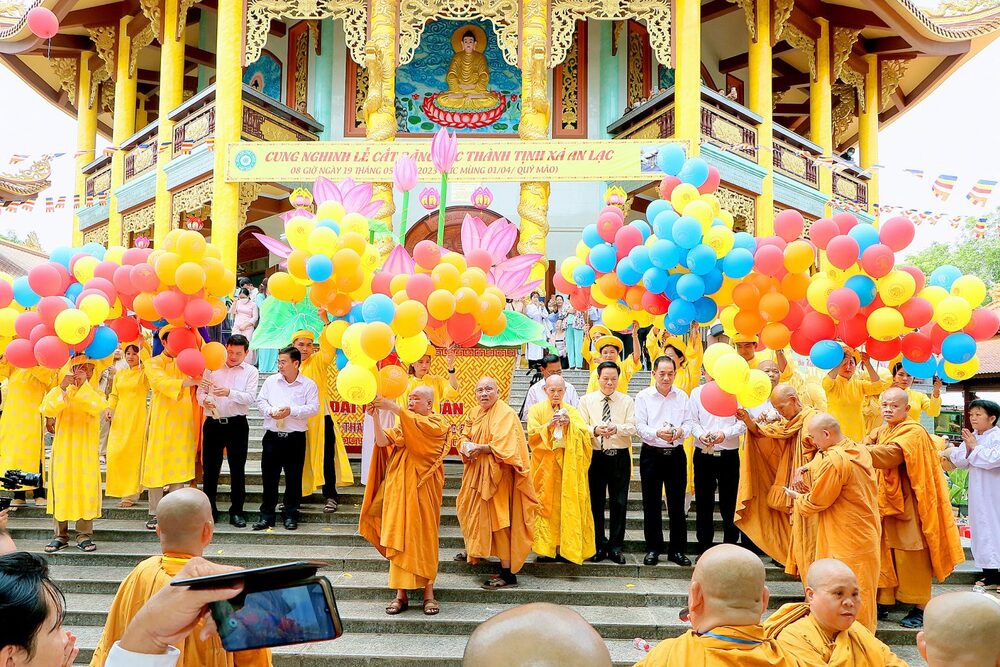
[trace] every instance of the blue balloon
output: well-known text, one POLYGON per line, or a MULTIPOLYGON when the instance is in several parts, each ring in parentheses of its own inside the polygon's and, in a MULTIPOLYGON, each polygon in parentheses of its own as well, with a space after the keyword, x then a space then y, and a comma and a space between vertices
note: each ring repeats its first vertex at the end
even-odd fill
POLYGON ((711 226, 715 227, 716 226, 726 226, 726 223, 722 220, 718 218, 714 218, 712 222, 711 226))
POLYGON ((867 276, 863 275, 857 275, 849 277, 845 282, 845 287, 855 292, 858 296, 860 301, 861 307, 866 307, 872 303, 877 295, 877 286, 874 280, 867 276))
POLYGON ((26 308, 30 308, 38 303, 41 297, 32 290, 28 282, 27 276, 20 276, 13 281, 12 286, 13 295, 18 304, 26 308))
POLYGON ((639 230, 642 235, 643 241, 644 243, 648 239, 652 232, 649 224, 641 220, 635 220, 630 222, 628 226, 634 227, 639 230))
POLYGON ((382 294, 372 294, 365 299, 362 304, 362 315, 366 323, 382 322, 387 324, 391 324, 395 315, 396 305, 389 296, 382 294))
POLYGON ((604 242, 598 231, 596 224, 587 224, 582 231, 582 239, 588 247, 592 248, 604 242))
MULTIPOLYGON (((705 293, 710 295, 718 291, 722 286, 724 278, 722 270, 717 267, 702 276, 702 278, 705 284, 705 293)), ((699 321, 706 322, 709 320, 703 320, 699 317, 699 321)))
POLYGON ((351 309, 348 313, 346 317, 347 321, 351 324, 358 323, 363 321, 362 307, 360 303, 356 303, 351 309))
POLYGON ((159 329, 168 324, 167 320, 163 318, 158 319, 152 322, 155 328, 159 329))
POLYGON ((104 246, 96 242, 91 242, 84 245, 81 249, 82 252, 95 257, 99 260, 103 260, 106 250, 104 246))
POLYGON ((335 362, 336 366, 338 370, 342 370, 347 365, 348 361, 347 357, 343 350, 338 348, 336 351, 335 362))
POLYGON ((756 239, 750 234, 742 231, 734 233, 734 248, 740 248, 745 249, 752 253, 756 252, 756 239))
POLYGON ((602 243, 591 248, 589 257, 590 263, 596 271, 603 273, 607 273, 613 270, 617 262, 617 254, 615 248, 611 245, 606 243, 602 243))
POLYGON ((624 285, 631 286, 638 284, 641 280, 644 273, 636 269, 629 257, 624 257, 618 264, 616 271, 619 279, 624 285))
POLYGON ((880 243, 879 233, 872 224, 865 223, 861 223, 856 225, 849 230, 848 235, 856 240, 859 246, 859 252, 863 253, 865 249, 873 245, 880 243))
POLYGON ((651 251, 649 247, 644 245, 634 247, 629 253, 628 257, 632 262, 635 269, 643 273, 652 266, 651 255, 651 251))
POLYGON ((683 327, 685 330, 696 318, 696 311, 695 306, 691 303, 682 299, 671 301, 667 314, 668 319, 677 326, 683 327))
POLYGON ((75 282, 70 284, 65 293, 65 297, 71 301, 75 304, 76 299, 83 290, 83 285, 77 282, 75 282))
POLYGON ((663 292, 664 296, 673 301, 681 298, 677 290, 677 285, 682 274, 670 274, 667 281, 667 284, 663 292))
POLYGON ((723 272, 728 278, 738 279, 744 277, 749 274, 753 267, 754 259, 752 253, 748 250, 744 248, 734 248, 723 258, 723 272))
POLYGON ((685 164, 686 157, 684 149, 680 144, 672 143, 660 147, 657 157, 657 164, 660 170, 670 176, 677 176, 685 164))
POLYGON ((962 275, 961 270, 954 266, 950 265, 943 265, 932 271, 928 281, 929 285, 940 286, 947 290, 950 290, 953 282, 962 275))
POLYGON ((682 216, 675 221, 672 230, 672 237, 674 242, 679 246, 686 249, 691 249, 701 242, 703 234, 701 224, 694 218, 686 216, 682 216))
POLYGON ((959 332, 957 333, 952 333, 943 340, 941 348, 942 357, 947 361, 954 364, 961 364, 971 360, 976 355, 976 341, 969 335, 965 333, 959 332))
POLYGON ((660 269, 668 270, 676 267, 680 256, 680 250, 675 243, 667 239, 660 238, 649 249, 649 258, 653 266, 660 269))
POLYGON ((593 268, 587 265, 582 265, 575 267, 572 273, 574 283, 581 287, 589 287, 595 283, 596 279, 596 274, 593 268))
POLYGON ((705 160, 699 157, 693 157, 686 162, 677 176, 683 182, 699 187, 703 185, 708 178, 709 174, 709 166, 705 160))
POLYGON ((831 340, 823 340, 814 344, 810 351, 809 357, 814 366, 823 370, 830 370, 837 366, 843 361, 844 355, 843 347, 835 341, 831 340))
POLYGON ((329 256, 316 254, 309 257, 306 263, 306 272, 308 277, 315 282, 321 282, 325 281, 331 277, 333 272, 333 264, 329 256))
POLYGON ((62 246, 54 249, 50 256, 50 260, 64 266, 68 270, 72 258, 75 253, 72 248, 62 246))
POLYGON ((705 286, 704 282, 700 276, 692 273, 690 274, 682 274, 676 284, 676 289, 679 296, 683 299, 692 303, 702 298, 705 293, 705 286))
POLYGON ((699 244, 690 250, 686 259, 686 265, 691 272, 700 276, 706 274, 715 269, 716 261, 717 257, 713 249, 703 244, 699 244))
POLYGON ((708 297, 702 297, 694 303, 696 311, 696 319, 703 324, 714 321, 718 313, 718 307, 715 301, 708 297))
POLYGON ((111 355, 117 348, 119 344, 119 340, 117 334, 109 327, 104 325, 94 328, 94 337, 91 343, 85 348, 84 353, 89 357, 93 359, 102 359, 111 355))
POLYGON ((668 332, 674 335, 682 335, 687 333, 689 325, 686 325, 670 320, 666 322, 666 328, 668 332))
POLYGON ((946 363, 946 359, 941 358, 938 363, 936 374, 939 376, 944 384, 957 384, 959 381, 953 378, 946 373, 944 364, 946 363))
POLYGON ((672 209, 659 213, 653 221, 653 231, 659 239, 671 239, 673 225, 680 216, 672 209))
POLYGON ((332 220, 325 219, 317 223, 316 227, 325 227, 330 229, 339 235, 340 229, 338 223, 332 220))
POLYGON ((932 356, 924 362, 917 362, 905 357, 902 360, 902 367, 912 376, 918 378, 931 378, 937 373, 938 365, 935 358, 932 356))
POLYGON ((649 292, 656 293, 662 293, 666 287, 669 276, 666 271, 654 267, 649 269, 643 274, 642 281, 643 285, 649 292))
POLYGON ((651 225, 659 214, 665 211, 672 210, 672 205, 669 201, 661 199, 656 199, 649 204, 646 211, 646 219, 651 225))

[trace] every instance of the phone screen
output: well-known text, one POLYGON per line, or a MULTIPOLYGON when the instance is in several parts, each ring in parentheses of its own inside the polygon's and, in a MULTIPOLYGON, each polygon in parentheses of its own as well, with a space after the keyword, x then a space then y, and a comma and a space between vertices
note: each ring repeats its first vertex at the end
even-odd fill
POLYGON ((336 639, 343 633, 336 607, 319 581, 281 588, 247 593, 230 600, 213 603, 210 607, 224 647, 229 652, 251 649, 336 639))

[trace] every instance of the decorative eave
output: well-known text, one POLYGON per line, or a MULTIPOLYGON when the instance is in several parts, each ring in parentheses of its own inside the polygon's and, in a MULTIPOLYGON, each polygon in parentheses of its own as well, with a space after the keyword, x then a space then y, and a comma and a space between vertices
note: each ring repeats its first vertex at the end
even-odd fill
POLYGON ((0 198, 17 200, 33 198, 52 185, 48 178, 51 174, 50 156, 44 156, 23 169, 10 173, 0 173, 0 198))
MULTIPOLYGON (((884 4, 896 8, 900 16, 919 29, 929 38, 941 41, 963 41, 988 35, 1000 30, 1000 6, 989 7, 976 12, 961 14, 953 16, 936 16, 914 4, 911 0, 885 0, 884 4)), ((873 10, 877 13, 880 2, 875 1, 873 10)))

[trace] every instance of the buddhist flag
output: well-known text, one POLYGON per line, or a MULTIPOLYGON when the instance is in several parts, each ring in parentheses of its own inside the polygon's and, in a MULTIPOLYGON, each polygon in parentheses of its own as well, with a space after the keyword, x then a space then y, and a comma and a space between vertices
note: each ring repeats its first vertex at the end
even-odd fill
POLYGON ((31 200, 27 200, 22 203, 21 208, 23 211, 32 212, 34 208, 35 204, 35 200, 33 199, 31 200))
POLYGON ((54 212, 54 201, 52 197, 45 197, 45 210, 48 214, 54 212))
POLYGON ((25 154, 13 154, 10 158, 10 164, 17 164, 29 158, 29 156, 25 154))
POLYGON ((924 171, 919 169, 904 169, 904 172, 909 174, 913 176, 918 179, 922 179, 924 175, 924 171))
POLYGON ((967 199, 974 205, 986 208, 986 204, 998 182, 995 180, 980 179, 973 187, 967 195, 967 199))
POLYGON ((958 177, 954 175, 950 175, 942 174, 937 177, 932 187, 932 192, 934 196, 944 201, 948 200, 957 181, 958 177))
POLYGON ((66 196, 60 196, 57 200, 55 206, 56 209, 61 209, 65 207, 66 201, 66 196))
POLYGON ((173 144, 170 140, 165 142, 161 142, 159 146, 158 152, 163 153, 167 151, 173 144))
POLYGON ((80 208, 81 200, 81 196, 78 194, 74 194, 73 199, 73 207, 74 209, 78 209, 80 208))

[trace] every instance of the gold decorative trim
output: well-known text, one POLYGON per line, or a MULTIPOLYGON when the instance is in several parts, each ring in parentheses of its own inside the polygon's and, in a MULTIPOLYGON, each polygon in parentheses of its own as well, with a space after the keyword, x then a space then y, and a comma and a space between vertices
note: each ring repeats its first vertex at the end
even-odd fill
POLYGON ((745 22, 748 33, 751 39, 755 42, 757 41, 756 24, 756 9, 754 0, 728 0, 743 9, 745 22))
POLYGON ((100 85, 100 102, 99 111, 105 111, 110 113, 114 113, 115 84, 112 80, 107 80, 100 85))
POLYGON ((854 45, 856 44, 861 33, 860 29, 838 27, 834 27, 832 39, 833 55, 832 59, 833 73, 832 78, 835 80, 841 77, 842 71, 850 56, 854 45))
POLYGON ((98 55, 104 63, 91 75, 91 86, 89 100, 89 105, 93 106, 98 99, 99 88, 101 84, 111 79, 111 74, 115 68, 115 49, 117 26, 87 27, 88 34, 95 46, 98 55))
POLYGON ((498 45, 506 62, 513 66, 518 66, 518 32, 520 11, 518 0, 401 0, 399 11, 398 64, 403 65, 410 62, 420 41, 426 22, 433 20, 456 20, 479 19, 489 21, 493 26, 498 45))
MULTIPOLYGON (((658 62, 662 64, 671 63, 671 3, 646 0, 551 0, 551 22, 549 67, 553 67, 563 62, 572 43, 576 22, 589 18, 604 20, 623 21, 630 19, 643 21, 649 34, 650 44, 658 62)), ((754 0, 739 0, 739 2, 752 4, 754 0)))
POLYGON ((140 8, 143 14, 149 19, 154 37, 159 37, 161 30, 161 0, 140 0, 140 8))
POLYGON ((244 64, 251 63, 258 59, 267 40, 271 20, 281 18, 305 20, 333 18, 343 21, 346 42, 352 58, 358 64, 364 63, 364 50, 367 37, 368 15, 366 0, 246 0, 244 64))
POLYGON ((781 40, 788 21, 794 9, 794 0, 774 0, 773 32, 775 42, 781 40))
POLYGON ((861 112, 866 111, 867 107, 865 93, 865 76, 849 66, 843 68, 840 79, 845 83, 853 87, 856 92, 859 108, 861 112))
POLYGON ((52 58, 49 62, 54 74, 58 77, 61 89, 67 93, 70 103, 75 106, 77 101, 78 68, 79 62, 78 58, 52 58))
POLYGON ((907 69, 908 61, 888 59, 880 60, 880 98, 882 102, 881 107, 882 111, 886 110, 892 103, 892 98, 898 88, 899 84, 907 69))
POLYGON ((809 65, 809 69, 812 81, 817 81, 816 50, 816 42, 792 23, 786 23, 782 34, 786 41, 794 47, 804 53, 807 57, 809 65))
POLYGON ((82 239, 84 243, 96 242, 106 246, 108 244, 109 234, 109 224, 106 222, 83 231, 82 239))
POLYGON ((186 22, 189 9, 196 4, 199 0, 179 0, 178 15, 178 20, 175 39, 180 40, 187 26, 186 22))
POLYGON ((835 82, 831 88, 832 95, 839 98, 839 102, 832 108, 833 132, 835 140, 846 132, 856 112, 855 89, 851 86, 841 82, 835 82))
POLYGON ((250 206, 258 197, 262 189, 263 185, 259 183, 239 183, 239 190, 238 208, 239 212, 239 229, 243 229, 247 223, 247 214, 250 206))
POLYGON ((172 194, 172 227, 176 226, 179 214, 193 212, 206 205, 211 203, 213 192, 213 179, 209 178, 172 194))
POLYGON ((133 78, 136 74, 138 57, 141 51, 152 43, 155 36, 152 23, 148 23, 131 41, 129 59, 129 76, 133 78))
MULTIPOLYGON (((395 139, 398 128, 395 111, 395 66, 394 59, 395 45, 392 37, 396 32, 395 24, 396 10, 393 0, 372 0, 371 35, 365 48, 365 59, 364 63, 368 82, 364 99, 361 105, 362 115, 366 129, 366 138, 375 141, 387 141, 395 139)), ((389 194, 391 199, 391 189, 387 191, 383 188, 381 194, 389 194)))
POLYGON ((138 233, 154 226, 155 220, 155 205, 151 204, 122 215, 123 236, 132 233, 138 233))
POLYGON ((754 235, 756 224, 756 203, 755 198, 724 186, 720 186, 715 193, 723 209, 728 210, 734 217, 734 231, 744 231, 754 235))

